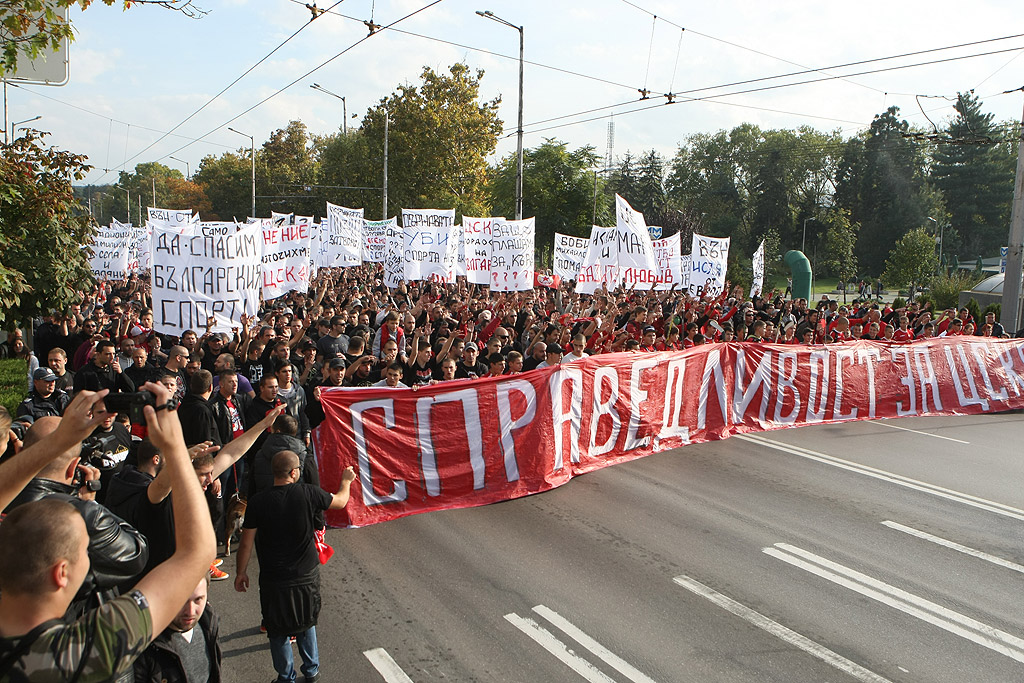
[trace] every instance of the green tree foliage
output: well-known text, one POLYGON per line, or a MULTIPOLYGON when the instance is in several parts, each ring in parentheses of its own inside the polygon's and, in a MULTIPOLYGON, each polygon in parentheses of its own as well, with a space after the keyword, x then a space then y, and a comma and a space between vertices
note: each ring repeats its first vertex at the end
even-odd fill
POLYGON ((256 155, 256 167, 257 213, 261 216, 269 216, 271 211, 290 212, 300 215, 319 215, 325 212, 324 198, 320 196, 317 179, 318 175, 317 151, 305 124, 300 121, 290 121, 286 128, 274 131, 256 155))
MULTIPOLYGON (((474 72, 463 62, 451 66, 447 74, 424 68, 419 86, 405 84, 368 111, 362 122, 361 133, 366 139, 369 157, 382 160, 385 116, 389 116, 389 174, 388 213, 394 215, 403 208, 453 208, 465 215, 488 214, 486 183, 488 169, 486 159, 495 149, 502 125, 497 112, 501 97, 482 103, 479 98, 482 69, 474 72)), ((359 185, 380 186, 381 174, 379 165, 360 179, 359 185)), ((370 210, 366 214, 372 216, 377 212, 370 210)))
POLYGON ((942 274, 932 277, 928 283, 931 299, 936 310, 940 310, 959 306, 959 292, 972 289, 983 278, 968 270, 955 269, 948 274, 942 274))
POLYGON ((8 328, 55 308, 63 308, 79 298, 78 290, 90 286, 89 252, 81 246, 91 243, 96 227, 75 196, 71 182, 82 179, 90 167, 83 156, 44 146, 42 134, 28 131, 5 148, 0 158, 0 304, 0 324, 8 328))
POLYGON ((697 134, 690 136, 677 152, 671 163, 667 181, 667 193, 672 206, 685 210, 699 212, 703 229, 713 236, 731 236, 743 222, 745 194, 740 192, 739 167, 735 159, 737 155, 729 132, 721 131, 714 134, 697 134))
POLYGON ((955 107, 957 114, 946 129, 950 142, 937 145, 931 170, 932 181, 943 194, 951 225, 962 241, 957 253, 964 258, 995 255, 1007 239, 1014 180, 1016 150, 996 144, 1003 136, 993 123, 993 115, 982 111, 980 98, 970 94, 960 94, 955 107))
MULTIPOLYGON (((251 162, 248 149, 241 149, 236 152, 226 152, 217 157, 210 155, 203 158, 193 177, 193 182, 201 188, 211 204, 210 220, 234 220, 244 221, 251 213, 251 162)), ((319 213, 324 212, 322 207, 319 213)), ((205 220, 206 214, 202 214, 205 220)))
MULTIPOLYGON (((589 237, 594 218, 594 168, 600 159, 591 145, 570 151, 565 142, 547 138, 539 147, 524 150, 523 217, 536 216, 537 244, 539 248, 552 244, 555 232, 589 237)), ((515 179, 517 168, 516 154, 508 155, 499 161, 489 184, 489 202, 493 215, 514 216, 515 179)), ((604 180, 598 177, 599 202, 597 219, 599 224, 606 224, 610 219, 608 203, 604 198, 604 180)))
POLYGON ((382 150, 373 151, 368 138, 361 129, 349 130, 347 135, 340 132, 318 139, 316 144, 319 151, 319 161, 321 192, 332 203, 344 206, 366 209, 367 216, 378 216, 382 203, 383 161, 382 150))
POLYGON ((860 237, 857 244, 858 257, 863 267, 873 274, 881 271, 890 245, 912 229, 923 224, 928 214, 923 174, 924 160, 920 146, 909 137, 909 123, 898 118, 899 108, 894 106, 875 117, 866 136, 848 144, 841 161, 837 193, 840 207, 850 211, 851 219, 861 224, 860 237))
POLYGON ((937 263, 934 238, 923 228, 919 227, 909 231, 899 238, 886 261, 884 280, 897 286, 909 285, 912 289, 924 282, 934 273, 937 263))
POLYGON ((834 209, 825 214, 821 221, 826 225, 823 246, 823 256, 822 263, 827 273, 845 281, 856 276, 858 271, 858 267, 855 250, 859 226, 849 221, 849 212, 841 209, 834 209))

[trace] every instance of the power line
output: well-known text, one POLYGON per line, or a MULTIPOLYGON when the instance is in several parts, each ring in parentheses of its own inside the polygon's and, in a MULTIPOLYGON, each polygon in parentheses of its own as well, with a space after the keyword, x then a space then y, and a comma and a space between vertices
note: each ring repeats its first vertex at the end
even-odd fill
MULTIPOLYGON (((393 32, 468 50, 517 62, 519 61, 519 57, 447 40, 402 29, 391 29, 393 32)), ((612 81, 608 79, 525 59, 524 64, 574 76, 634 91, 641 91, 639 87, 612 81)), ((355 22, 364 23, 364 21, 352 16, 346 15, 336 11, 329 11, 330 14, 355 22)), ((300 0, 288 0, 296 4, 305 4, 300 0)))
MULTIPOLYGON (((280 49, 294 38, 318 17, 314 11, 312 18, 305 23, 282 42, 231 82, 197 109, 176 125, 172 129, 131 157, 125 160, 124 165, 126 165, 152 148, 194 117, 215 101, 228 90, 268 59, 280 49)), ((338 0, 329 9, 336 7, 345 0, 338 0)))
MULTIPOLYGON (((764 86, 742 90, 696 97, 689 97, 676 101, 672 93, 662 96, 667 98, 666 102, 627 111, 620 113, 625 114, 633 113, 680 102, 700 102, 738 95, 798 86, 840 79, 845 76, 824 76, 824 77, 789 83, 764 86)), ((848 75, 857 76, 931 65, 1021 50, 1018 45, 1012 48, 939 59, 862 71, 848 75)), ((560 128, 596 120, 596 117, 573 122, 533 130, 527 132, 534 133, 560 128)), ((560 118, 566 118, 595 110, 587 110, 587 112, 566 115, 560 118)), ((881 61, 885 58, 880 58, 872 61, 881 61)))
MULTIPOLYGON (((200 141, 207 136, 219 130, 274 98, 301 81, 370 38, 415 15, 438 4, 444 0, 434 0, 424 6, 415 10, 386 26, 380 26, 372 24, 370 32, 365 36, 325 61, 274 92, 242 112, 214 128, 199 138, 200 141)), ((195 143, 191 142, 161 157, 161 159, 174 155, 195 143)))

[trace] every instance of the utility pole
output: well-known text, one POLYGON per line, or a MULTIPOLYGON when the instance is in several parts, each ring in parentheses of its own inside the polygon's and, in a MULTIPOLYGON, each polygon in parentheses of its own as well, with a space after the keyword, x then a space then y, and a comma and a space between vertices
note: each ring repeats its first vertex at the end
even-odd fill
POLYGON ((155 180, 155 176, 151 178, 152 182, 152 197, 153 201, 152 205, 154 208, 158 206, 157 203, 156 197, 155 180))
POLYGON ((388 193, 388 140, 389 118, 389 113, 385 112, 383 163, 383 186, 382 184, 383 195, 382 220, 388 220, 388 215, 387 197, 388 193))
POLYGON ((254 136, 243 133, 228 126, 228 130, 237 134, 250 138, 251 148, 251 193, 252 197, 251 208, 251 217, 256 219, 256 193, 255 170, 254 140, 254 136))
MULTIPOLYGON (((1018 154, 1008 247, 1006 271, 1004 277, 1001 308, 1001 322, 1006 332, 1012 335, 1020 328, 1020 305, 1022 277, 1022 267, 1024 267, 1024 254, 1021 249, 1024 245, 1024 135, 1018 142, 1018 154)), ((1024 114, 1021 121, 1024 123, 1024 114)))

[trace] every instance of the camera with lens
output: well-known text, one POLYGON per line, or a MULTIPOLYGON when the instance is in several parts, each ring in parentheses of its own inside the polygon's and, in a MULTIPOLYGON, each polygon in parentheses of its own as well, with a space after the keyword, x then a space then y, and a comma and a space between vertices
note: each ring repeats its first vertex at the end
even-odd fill
POLYGON ((107 411, 115 413, 127 413, 132 424, 144 424, 145 420, 143 410, 146 405, 156 408, 155 395, 148 391, 143 391, 128 393, 110 393, 104 399, 104 404, 107 411))
POLYGON ((111 456, 118 450, 119 443, 115 433, 106 434, 94 434, 83 441, 80 458, 82 463, 103 470, 115 468, 118 463, 111 456))

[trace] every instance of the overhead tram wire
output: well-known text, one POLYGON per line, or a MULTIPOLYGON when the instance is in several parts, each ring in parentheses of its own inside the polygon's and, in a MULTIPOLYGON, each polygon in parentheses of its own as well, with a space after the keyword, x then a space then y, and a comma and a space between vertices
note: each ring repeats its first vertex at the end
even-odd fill
MULTIPOLYGON (((850 75, 857 76, 905 69, 931 65, 1022 50, 1018 45, 1013 48, 932 60, 910 64, 887 67, 838 76, 828 76, 791 83, 771 85, 724 93, 712 94, 699 97, 687 97, 680 100, 670 99, 668 101, 636 109, 628 110, 615 115, 622 115, 645 111, 656 107, 685 102, 703 102, 738 95, 792 87, 840 79, 850 75)), ((527 131, 532 134, 556 128, 560 128, 596 120, 604 116, 527 131)), ((567 118, 580 115, 585 112, 565 115, 559 118, 567 118)))
MULTIPOLYGON (((293 39, 316 19, 318 15, 314 15, 311 19, 307 21, 281 43, 250 67, 202 105, 177 124, 168 132, 141 150, 130 158, 125 160, 125 166, 164 140, 168 136, 197 115, 269 58, 293 39)), ((336 7, 346 0, 337 0, 330 9, 336 7)))
MULTIPOLYGON (((999 41, 1013 38, 1024 37, 1024 33, 1015 35, 990 39, 907 53, 863 60, 842 64, 777 75, 767 76, 728 83, 691 89, 684 91, 667 93, 659 96, 668 98, 670 101, 682 95, 688 95, 699 92, 767 81, 811 73, 825 72, 829 70, 885 61, 921 54, 943 51, 973 45, 999 41)), ((609 109, 633 103, 641 99, 599 107, 556 117, 532 122, 526 126, 540 124, 609 109)), ((697 101, 706 99, 710 97, 718 97, 757 91, 757 88, 733 93, 725 93, 701 97, 683 97, 682 101, 697 101)), ((975 57, 993 53, 984 53, 980 55, 969 55, 931 62, 924 62, 920 65, 925 65, 958 59, 975 57)), ((817 80, 818 81, 841 79, 847 75, 825 77, 817 80)), ((816 82, 815 79, 776 87, 781 87, 816 82)), ((883 70, 861 72, 853 75, 860 75, 879 72, 883 70)), ((893 68, 907 68, 918 65, 907 65, 893 68)), ((502 132, 507 133, 508 129, 502 132)))
MULTIPOLYGON (((419 38, 488 55, 519 62, 519 57, 447 40, 398 28, 389 28, 392 32, 419 38)), ((642 89, 634 85, 623 84, 612 80, 526 59, 524 64, 557 72, 638 92, 642 89)), ((354 22, 366 23, 356 17, 343 14, 337 11, 325 11, 325 12, 354 22)), ((305 5, 301 0, 288 0, 294 4, 305 5)))
MULTIPOLYGON (((128 122, 113 118, 107 115, 90 110, 79 105, 50 96, 29 87, 24 84, 18 84, 10 81, 7 86, 22 89, 31 94, 106 120, 112 123, 116 123, 127 126, 154 133, 167 135, 197 142, 201 140, 180 134, 176 134, 171 131, 165 131, 140 125, 135 123, 128 122)), ((227 149, 232 149, 232 146, 210 141, 204 141, 213 146, 220 147, 227 149)), ((105 168, 104 170, 114 170, 105 168)))
MULTIPOLYGON (((388 30, 393 26, 414 16, 438 4, 444 0, 433 0, 433 1, 385 26, 377 26, 368 34, 320 64, 269 95, 247 109, 209 131, 195 141, 200 141, 221 129, 279 95, 299 82, 372 37, 388 30)), ((171 155, 175 155, 195 143, 191 142, 161 157, 163 159, 171 155)))

